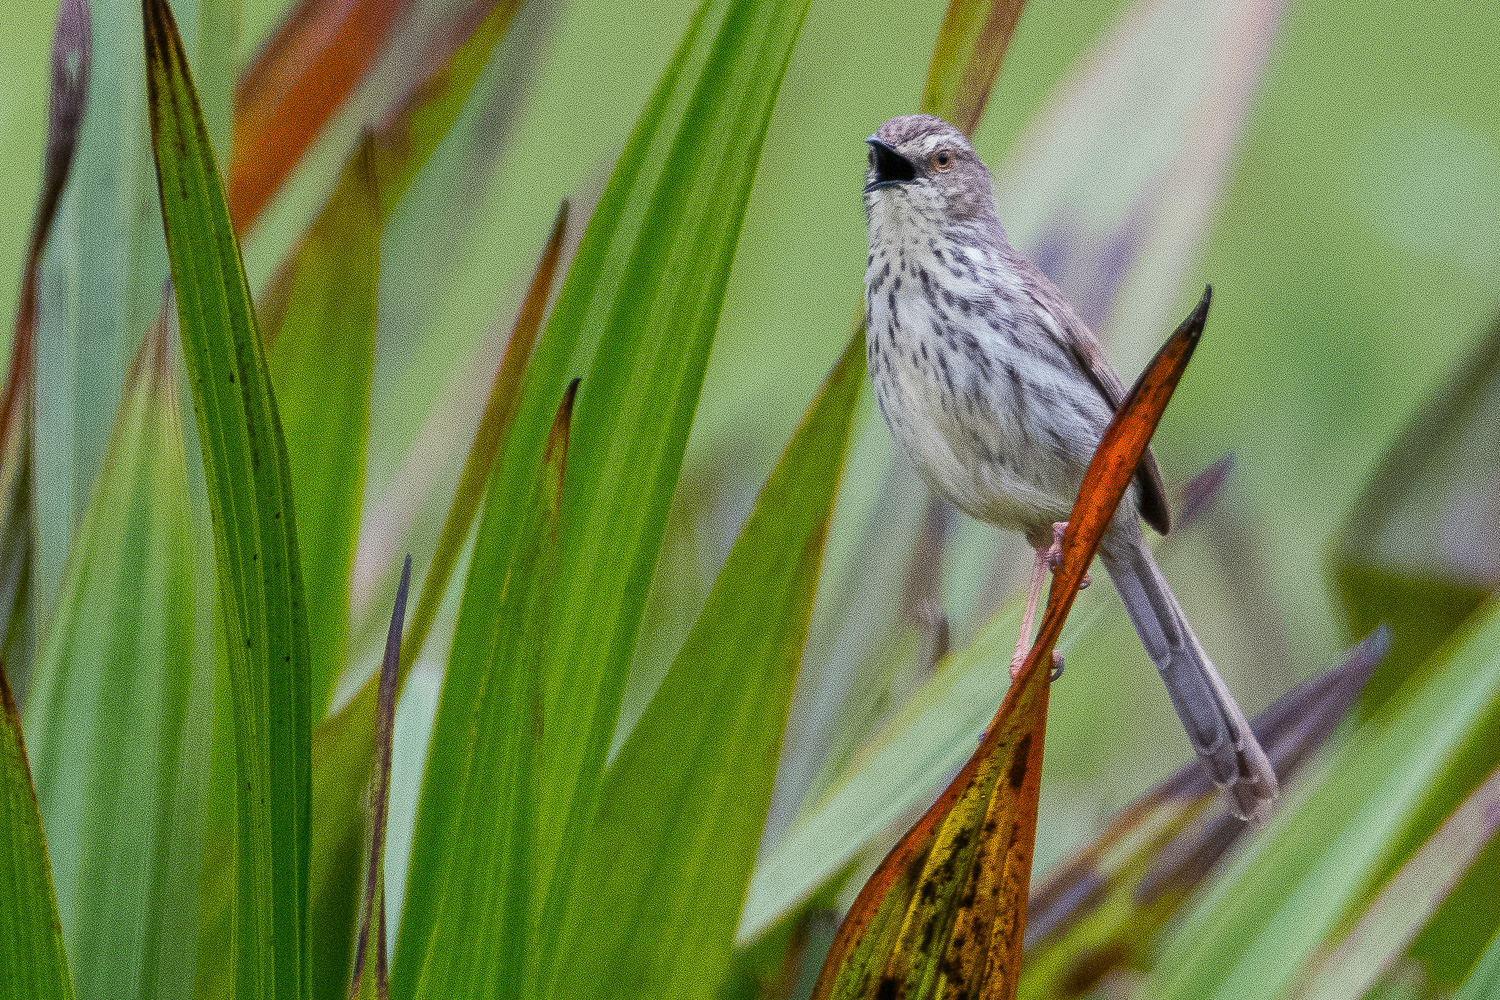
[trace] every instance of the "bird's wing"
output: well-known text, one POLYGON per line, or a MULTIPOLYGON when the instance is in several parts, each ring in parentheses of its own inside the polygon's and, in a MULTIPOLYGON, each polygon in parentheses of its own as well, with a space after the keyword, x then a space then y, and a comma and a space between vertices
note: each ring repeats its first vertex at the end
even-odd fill
MULTIPOLYGON (((1097 340, 1048 279, 1038 271, 1040 287, 1050 291, 1055 301, 1048 304, 1063 324, 1059 337, 1078 365, 1113 411, 1117 411, 1124 401, 1126 390, 1121 380, 1110 364, 1097 340)), ((1170 527, 1170 511, 1161 474, 1153 453, 1148 447, 1137 468, 1135 478, 1139 486, 1139 508, 1141 516, 1154 529, 1165 536, 1170 527)))

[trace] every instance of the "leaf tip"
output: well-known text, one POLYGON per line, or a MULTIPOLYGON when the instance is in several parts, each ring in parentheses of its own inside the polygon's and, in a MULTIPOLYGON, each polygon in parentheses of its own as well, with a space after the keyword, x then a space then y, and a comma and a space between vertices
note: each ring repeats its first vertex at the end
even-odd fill
POLYGON ((412 557, 408 552, 405 557, 401 576, 396 595, 381 674, 380 686, 383 694, 388 684, 393 690, 399 662, 400 646, 411 575, 412 557))
POLYGON ((1203 294, 1198 303, 1183 324, 1183 334, 1194 343, 1202 337, 1212 299, 1212 284, 1206 284, 1203 294))

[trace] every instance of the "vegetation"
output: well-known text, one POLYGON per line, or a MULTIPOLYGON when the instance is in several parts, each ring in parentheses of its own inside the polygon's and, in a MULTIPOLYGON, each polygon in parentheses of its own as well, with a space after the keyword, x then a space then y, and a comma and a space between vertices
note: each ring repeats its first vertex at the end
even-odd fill
MULTIPOLYGON (((1432 272, 1334 227, 1247 268, 1246 220, 1276 226, 1307 189, 1263 177, 1271 158, 1250 107, 1286 112, 1280 82, 1315 31, 1279 5, 1149 1, 1069 22, 1042 6, 963 0, 837 39, 831 14, 803 0, 706 0, 692 10, 652 6, 609 52, 628 52, 655 30, 680 40, 648 65, 603 66, 578 31, 612 16, 492 0, 265 0, 62 0, 55 19, 48 129, 3 154, 43 168, 39 198, 5 205, 0 221, 34 212, 31 241, 9 259, 21 279, 0 434, 0 997, 838 996, 1469 997, 1487 996, 1500 968, 1500 621, 1496 620, 1500 333, 1474 324, 1494 303, 1500 136, 1387 122, 1358 156, 1366 222, 1409 238, 1432 272), (860 136, 916 105, 960 123, 992 161, 1010 234, 1058 278, 1128 371, 1154 352, 1204 271, 1218 288, 1146 367, 1084 487, 1037 646, 1007 694, 1024 556, 983 527, 958 522, 898 468, 867 397, 858 304, 860 136), (1190 757, 1108 587, 1078 592, 1094 543, 1180 379, 1158 446, 1183 501, 1162 559, 1234 684, 1272 706, 1255 723, 1288 785, 1284 804, 1264 831, 1228 819, 1190 757), (815 96, 837 49, 881 52, 878 94, 815 96), (1455 163, 1446 181, 1474 207, 1414 214, 1410 190, 1455 163), (1195 261, 1242 143, 1247 156, 1201 266, 1195 261), (836 179, 837 210, 797 201, 817 178, 836 179), (1322 594, 1311 542, 1326 545, 1334 598, 1322 594), (237 76, 240 35, 267 40, 237 76), (1049 681, 1054 646, 1069 668, 1049 681)), ((1346 32, 1353 45, 1383 30, 1374 16, 1346 32)))

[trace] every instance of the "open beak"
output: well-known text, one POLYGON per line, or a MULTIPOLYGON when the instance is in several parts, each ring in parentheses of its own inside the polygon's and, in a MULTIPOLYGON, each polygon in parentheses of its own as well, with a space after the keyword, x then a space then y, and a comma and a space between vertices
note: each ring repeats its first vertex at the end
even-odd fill
POLYGON ((915 171, 911 162, 890 146, 873 135, 865 140, 871 147, 873 158, 873 176, 863 191, 868 192, 893 187, 915 179, 915 171))

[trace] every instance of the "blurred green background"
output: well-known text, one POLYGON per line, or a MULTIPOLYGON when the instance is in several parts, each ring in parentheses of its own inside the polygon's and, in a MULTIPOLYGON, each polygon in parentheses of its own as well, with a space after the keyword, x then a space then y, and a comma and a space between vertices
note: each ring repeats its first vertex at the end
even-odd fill
MULTIPOLYGON (((1310 0, 1289 4, 1205 245, 1181 247, 1191 277, 1179 298, 1184 311, 1204 280, 1216 287, 1209 333, 1156 440, 1168 483, 1179 484, 1229 450, 1239 459, 1218 511, 1164 554, 1165 569, 1209 648, 1251 712, 1322 665, 1350 638, 1328 571, 1328 546, 1385 446, 1500 308, 1500 7, 1462 3, 1370 6, 1310 0)), ((505 330, 561 197, 594 195, 694 6, 679 3, 530 5, 495 57, 485 99, 475 103, 399 209, 383 240, 382 293, 367 498, 376 507, 417 440, 451 440, 450 471, 433 473, 433 497, 445 497, 494 358, 476 349, 505 330)), ((719 519, 668 551, 640 660, 669 659, 759 487, 844 340, 860 292, 865 246, 859 194, 864 137, 888 116, 913 111, 944 2, 813 4, 777 107, 748 214, 681 486, 683 508, 710 509, 719 519)), ((1116 602, 1103 609, 1116 623, 1073 650, 1052 711, 1053 729, 1039 861, 1054 857, 1088 825, 1190 756, 1165 699, 1116 602)), ((0 38, 0 268, 0 303, 11 316, 35 193, 46 109, 45 61, 56 5, 39 3, 10 8, 0 38)), ((975 145, 995 165, 1123 4, 1028 4, 975 145)), ((328 192, 372 97, 347 112, 245 245, 247 271, 258 286, 328 192)), ((987 558, 960 556, 949 567, 947 602, 959 644, 975 630, 971 607, 987 558)), ((133 0, 98 0, 95 48, 139 44, 139 9, 133 0)), ((285 4, 242 0, 240 60, 253 53, 285 4)), ((852 466, 848 490, 857 495, 878 489, 880 472, 852 466)), ((111 344, 121 375, 140 328, 111 344)), ((386 70, 421 57, 398 38, 386 70)), ((961 536, 987 553, 1000 539, 985 530, 961 536)), ((148 156, 144 116, 133 148, 124 136, 118 148, 148 156)), ((114 401, 88 401, 107 431, 114 401)), ((1127 381, 1145 358, 1116 355, 1127 381)), ((84 146, 80 162, 100 162, 112 151, 84 146)), ((651 665, 643 662, 637 702, 650 690, 651 665)), ((190 35, 196 5, 175 5, 190 35)), ((885 434, 867 405, 864 435, 885 434)), ((425 3, 418 19, 454 4, 425 3)))

